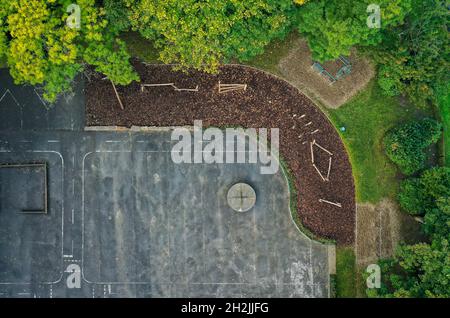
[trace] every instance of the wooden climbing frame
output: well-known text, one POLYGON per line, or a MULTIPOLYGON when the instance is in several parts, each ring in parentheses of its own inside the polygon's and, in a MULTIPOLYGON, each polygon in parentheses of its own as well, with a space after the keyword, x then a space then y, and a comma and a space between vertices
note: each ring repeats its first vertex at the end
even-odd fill
POLYGON ((246 91, 247 87, 247 84, 224 84, 219 81, 218 88, 218 92, 221 93, 225 93, 235 91, 246 91))

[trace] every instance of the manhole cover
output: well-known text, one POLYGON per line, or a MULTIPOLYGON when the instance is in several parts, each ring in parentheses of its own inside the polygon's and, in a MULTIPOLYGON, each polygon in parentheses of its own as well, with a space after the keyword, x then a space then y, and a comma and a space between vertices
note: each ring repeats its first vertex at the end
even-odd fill
POLYGON ((238 212, 245 212, 251 209, 255 205, 256 201, 256 194, 253 188, 249 185, 245 183, 237 183, 230 188, 227 195, 227 200, 230 207, 234 210, 238 212))

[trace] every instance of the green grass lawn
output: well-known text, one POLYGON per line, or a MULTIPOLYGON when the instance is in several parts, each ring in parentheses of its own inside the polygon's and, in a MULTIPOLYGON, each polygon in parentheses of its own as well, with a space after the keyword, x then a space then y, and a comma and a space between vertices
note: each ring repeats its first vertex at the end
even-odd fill
POLYGON ((336 298, 352 298, 356 297, 356 279, 357 275, 356 260, 354 252, 352 248, 346 247, 337 248, 336 253, 336 274, 335 278, 336 298))
POLYGON ((346 104, 335 110, 325 110, 336 127, 345 126, 346 132, 340 132, 350 156, 356 184, 356 197, 358 202, 370 202, 375 203, 384 197, 393 197, 397 192, 399 183, 397 178, 398 170, 389 160, 385 154, 382 141, 386 131, 398 124, 424 115, 424 112, 406 103, 401 105, 399 98, 385 97, 374 80, 365 90, 346 104))
POLYGON ((437 100, 440 113, 441 120, 443 124, 444 128, 443 149, 445 165, 450 166, 450 83, 445 84, 438 88, 437 95, 437 100))

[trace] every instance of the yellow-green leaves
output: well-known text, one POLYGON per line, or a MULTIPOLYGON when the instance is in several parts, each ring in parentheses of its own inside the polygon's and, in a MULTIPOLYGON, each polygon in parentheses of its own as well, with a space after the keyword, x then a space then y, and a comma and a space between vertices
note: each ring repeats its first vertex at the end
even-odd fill
POLYGON ((237 0, 224 1, 220 0, 201 1, 191 0, 163 0, 159 1, 145 0, 123 0, 128 8, 130 22, 134 30, 138 30, 144 37, 151 39, 160 50, 160 60, 166 63, 177 63, 182 68, 193 68, 208 72, 215 72, 221 62, 233 59, 245 60, 263 51, 264 46, 272 39, 286 34, 290 29, 293 13, 296 7, 292 0, 249 0, 245 1, 237 0))
POLYGON ((85 62, 92 62, 97 69, 107 75, 118 84, 127 84, 138 77, 129 64, 129 57, 123 45, 114 41, 115 33, 108 29, 104 10, 96 6, 95 0, 78 0, 77 4, 80 9, 81 19, 80 28, 72 28, 66 24, 68 16, 67 7, 73 2, 66 0, 0 0, 0 57, 6 53, 10 73, 18 84, 25 83, 35 85, 44 84, 44 97, 50 101, 54 101, 61 92, 70 89, 70 85, 77 73, 82 69, 81 65, 85 62))

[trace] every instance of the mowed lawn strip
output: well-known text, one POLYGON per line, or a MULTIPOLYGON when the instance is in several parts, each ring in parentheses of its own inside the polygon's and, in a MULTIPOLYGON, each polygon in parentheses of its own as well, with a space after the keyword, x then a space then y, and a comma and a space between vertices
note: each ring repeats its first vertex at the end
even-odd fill
POLYGON ((352 248, 348 247, 342 247, 336 249, 336 298, 352 298, 356 297, 356 279, 357 275, 356 260, 354 252, 352 248))

